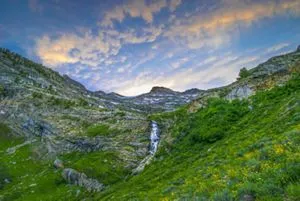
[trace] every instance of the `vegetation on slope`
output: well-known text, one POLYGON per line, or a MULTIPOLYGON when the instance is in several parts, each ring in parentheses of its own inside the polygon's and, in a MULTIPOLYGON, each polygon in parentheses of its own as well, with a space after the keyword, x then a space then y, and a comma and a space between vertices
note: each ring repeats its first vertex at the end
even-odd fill
POLYGON ((98 196, 106 200, 125 200, 129 199, 138 200, 153 200, 162 199, 171 200, 179 198, 183 200, 189 199, 206 200, 245 200, 251 198, 258 200, 299 200, 300 176, 300 104, 300 78, 298 74, 285 85, 265 92, 259 92, 248 100, 236 100, 231 102, 218 99, 211 99, 207 107, 193 114, 188 114, 185 108, 172 113, 162 114, 153 116, 159 123, 172 122, 172 126, 166 127, 160 151, 157 155, 155 161, 140 174, 114 186, 98 196))

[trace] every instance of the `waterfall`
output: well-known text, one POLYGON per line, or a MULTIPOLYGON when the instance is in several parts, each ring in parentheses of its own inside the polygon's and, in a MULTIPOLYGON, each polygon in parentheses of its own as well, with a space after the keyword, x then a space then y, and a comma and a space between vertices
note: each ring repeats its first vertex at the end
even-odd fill
POLYGON ((142 171, 143 171, 144 167, 149 164, 152 159, 154 156, 158 148, 159 141, 160 139, 159 134, 159 130, 157 122, 153 121, 151 121, 151 127, 150 142, 149 155, 144 158, 140 163, 137 168, 132 171, 133 174, 137 174, 142 171))
POLYGON ((154 155, 157 150, 159 141, 159 129, 157 123, 154 121, 151 122, 152 131, 151 129, 150 142, 151 142, 150 149, 149 151, 151 155, 154 155))

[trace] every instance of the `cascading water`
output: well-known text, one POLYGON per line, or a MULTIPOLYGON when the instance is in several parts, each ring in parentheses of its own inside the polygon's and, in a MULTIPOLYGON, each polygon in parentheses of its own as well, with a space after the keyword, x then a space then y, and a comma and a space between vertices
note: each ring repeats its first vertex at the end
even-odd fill
POLYGON ((149 155, 144 158, 140 163, 136 169, 134 169, 132 173, 135 174, 139 173, 139 172, 143 171, 144 167, 149 164, 152 159, 158 148, 159 141, 160 139, 159 134, 159 130, 157 122, 153 121, 151 121, 151 129, 150 140, 150 144, 149 155))
POLYGON ((152 128, 150 137, 151 143, 149 153, 150 151, 150 154, 154 155, 157 150, 159 141, 159 129, 157 123, 158 122, 152 121, 151 124, 152 128))

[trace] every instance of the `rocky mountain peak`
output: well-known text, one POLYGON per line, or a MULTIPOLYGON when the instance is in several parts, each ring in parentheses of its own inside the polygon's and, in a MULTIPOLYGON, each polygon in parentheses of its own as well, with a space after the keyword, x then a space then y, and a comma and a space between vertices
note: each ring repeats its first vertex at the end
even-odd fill
POLYGON ((296 51, 299 52, 300 52, 300 45, 298 46, 296 51))
POLYGON ((151 93, 174 93, 174 91, 168 88, 159 86, 156 86, 152 88, 150 92, 151 93))

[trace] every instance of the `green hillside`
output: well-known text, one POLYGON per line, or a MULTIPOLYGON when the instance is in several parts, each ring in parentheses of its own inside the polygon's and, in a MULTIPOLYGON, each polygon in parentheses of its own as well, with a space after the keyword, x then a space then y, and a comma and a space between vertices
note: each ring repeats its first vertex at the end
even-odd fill
POLYGON ((172 113, 161 114, 152 116, 164 126, 163 142, 154 162, 145 169, 140 175, 130 178, 126 181, 118 184, 100 194, 97 198, 107 200, 172 200, 176 199, 183 200, 286 200, 300 200, 300 194, 300 111, 300 76, 296 75, 283 86, 264 92, 259 92, 248 100, 235 100, 231 102, 220 99, 210 99, 207 107, 193 114, 187 113, 187 108, 183 108, 172 113))

